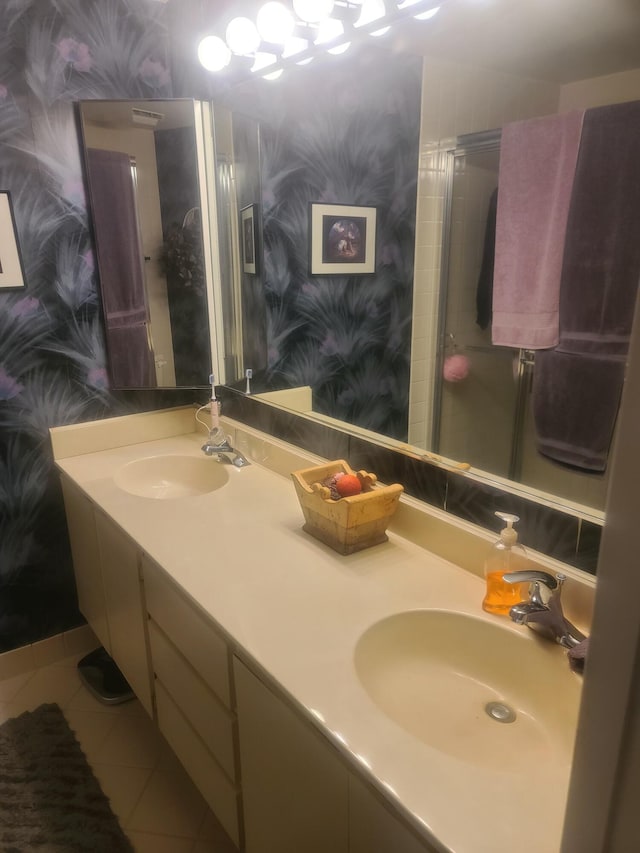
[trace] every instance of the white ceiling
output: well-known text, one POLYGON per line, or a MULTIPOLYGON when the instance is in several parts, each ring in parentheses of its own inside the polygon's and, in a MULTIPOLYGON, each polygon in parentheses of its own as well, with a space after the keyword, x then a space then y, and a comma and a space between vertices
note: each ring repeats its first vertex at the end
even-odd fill
POLYGON ((441 10, 431 21, 421 22, 412 20, 404 24, 395 39, 395 47, 428 55, 563 83, 640 67, 640 0, 444 0, 441 10))

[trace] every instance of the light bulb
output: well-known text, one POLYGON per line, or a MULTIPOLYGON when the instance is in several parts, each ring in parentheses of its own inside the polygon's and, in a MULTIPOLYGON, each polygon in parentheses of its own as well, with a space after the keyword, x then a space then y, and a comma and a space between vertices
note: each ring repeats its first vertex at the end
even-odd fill
POLYGON ((297 65, 302 66, 307 65, 312 62, 314 57, 307 57, 307 58, 300 60, 296 62, 297 65))
POLYGON ((402 0, 402 2, 397 3, 397 7, 401 10, 409 7, 416 4, 417 3, 422 1, 420 0, 402 0))
POLYGON ((328 18, 321 22, 318 28, 318 33, 314 42, 317 46, 334 40, 340 37, 344 32, 344 27, 341 21, 332 18, 328 18))
POLYGON ((441 7, 437 6, 425 12, 414 15, 414 18, 421 21, 428 20, 435 16, 439 11, 441 7))
POLYGON ((260 71, 275 63, 277 58, 274 54, 263 52, 259 52, 255 54, 254 63, 250 70, 254 72, 260 71))
POLYGON ((364 0, 361 7, 361 12, 359 17, 353 26, 358 27, 364 26, 377 20, 385 16, 386 12, 384 0, 364 0))
POLYGON ((240 55, 248 55, 256 52, 260 44, 260 36, 255 25, 249 18, 243 17, 238 17, 231 20, 227 26, 225 35, 227 44, 233 53, 240 55))
POLYGON ((379 37, 383 36, 390 31, 390 27, 386 26, 388 27, 385 27, 370 33, 371 37, 379 37))
POLYGON ((209 71, 220 71, 229 64, 231 57, 231 52, 229 48, 222 39, 216 36, 207 36, 201 40, 198 46, 198 58, 202 65, 209 71))
POLYGON ((267 2, 258 12, 256 21, 258 31, 265 41, 276 44, 284 44, 288 38, 292 35, 295 24, 293 16, 283 4, 279 2, 267 2))
POLYGON ((330 16, 334 6, 334 0, 293 0, 293 7, 295 12, 301 20, 306 23, 315 24, 319 23, 330 16))
POLYGON ((263 79, 271 81, 277 79, 281 76, 283 72, 282 68, 267 74, 262 75, 263 79))

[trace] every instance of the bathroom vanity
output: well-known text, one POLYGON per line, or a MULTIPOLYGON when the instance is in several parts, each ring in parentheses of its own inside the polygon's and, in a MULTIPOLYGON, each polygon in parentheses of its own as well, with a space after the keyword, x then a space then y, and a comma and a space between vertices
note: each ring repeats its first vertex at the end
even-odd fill
MULTIPOLYGON (((405 496, 389 529, 390 542, 344 557, 304 533, 290 471, 324 461, 236 422, 224 421, 225 430, 252 465, 240 470, 204 456, 200 449, 206 433, 195 422, 191 407, 52 429, 53 450, 62 480, 81 610, 236 845, 249 853, 373 853, 552 851, 559 848, 580 692, 580 679, 569 670, 564 650, 505 620, 482 613, 482 563, 492 536, 405 496), (483 712, 490 699, 510 703, 517 712, 513 725, 500 724, 483 712)), ((567 576, 567 614, 586 630, 593 580, 562 566, 567 576)), ((551 572, 561 565, 532 553, 537 566, 551 572)))

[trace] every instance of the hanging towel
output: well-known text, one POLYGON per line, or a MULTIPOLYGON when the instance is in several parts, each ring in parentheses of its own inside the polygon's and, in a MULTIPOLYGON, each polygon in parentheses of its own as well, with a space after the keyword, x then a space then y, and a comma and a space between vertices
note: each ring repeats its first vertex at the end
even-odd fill
POLYGON ((603 356, 567 353, 553 350, 536 352, 532 396, 532 407, 539 453, 558 462, 586 471, 601 472, 605 470, 623 385, 625 360, 623 356, 603 356))
POLYGON ((497 345, 534 349, 554 347, 558 342, 558 318, 560 283, 567 220, 584 114, 583 110, 564 113, 506 125, 502 133, 496 230, 495 269, 493 283, 493 307, 492 342, 497 345))
POLYGON ((496 187, 490 196, 486 222, 482 261, 478 280, 476 293, 477 325, 484 330, 491 324, 492 316, 493 283, 494 275, 497 205, 498 190, 496 187))
POLYGON ((640 240, 638 234, 640 218, 640 100, 588 110, 585 117, 568 223, 560 297, 560 339, 557 350, 536 354, 532 403, 540 452, 557 461, 593 471, 605 471, 624 379, 625 366, 640 272, 640 240))

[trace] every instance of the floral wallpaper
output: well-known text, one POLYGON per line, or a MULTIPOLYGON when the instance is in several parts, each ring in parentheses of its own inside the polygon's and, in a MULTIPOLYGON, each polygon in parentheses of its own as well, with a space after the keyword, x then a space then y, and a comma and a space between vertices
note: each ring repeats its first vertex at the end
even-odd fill
POLYGON ((411 55, 388 55, 382 63, 378 51, 361 50, 345 64, 338 61, 301 72, 275 87, 267 83, 242 105, 260 118, 260 130, 264 263, 261 299, 266 301, 267 321, 266 377, 273 387, 311 385, 315 410, 403 440, 407 437, 413 274, 421 96, 421 59, 411 55), (370 206, 377 208, 376 272, 365 276, 311 276, 309 272, 309 204, 315 202, 370 206))
POLYGON ((114 395, 109 390, 102 329, 73 101, 92 98, 165 97, 171 94, 162 4, 140 0, 2 0, 0 7, 0 190, 10 190, 26 278, 25 290, 0 293, 0 653, 80 624, 62 501, 49 445, 48 428, 157 404, 149 397, 114 395))

